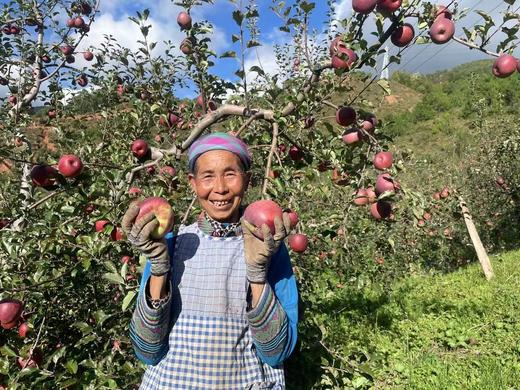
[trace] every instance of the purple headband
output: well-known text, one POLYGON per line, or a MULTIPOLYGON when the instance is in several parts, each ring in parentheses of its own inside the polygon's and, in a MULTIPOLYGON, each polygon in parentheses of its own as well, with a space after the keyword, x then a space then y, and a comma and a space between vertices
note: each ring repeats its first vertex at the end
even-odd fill
POLYGON ((216 150, 225 150, 236 154, 240 159, 244 166, 245 170, 249 170, 252 162, 252 158, 247 145, 243 141, 236 137, 226 133, 220 132, 216 132, 204 136, 200 138, 191 145, 188 151, 188 163, 190 172, 194 172, 195 163, 198 157, 207 151, 216 150))

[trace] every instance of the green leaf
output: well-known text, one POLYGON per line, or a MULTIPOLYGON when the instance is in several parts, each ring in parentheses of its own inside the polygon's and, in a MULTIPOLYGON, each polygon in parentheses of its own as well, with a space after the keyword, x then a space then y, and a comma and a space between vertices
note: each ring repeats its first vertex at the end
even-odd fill
POLYGON ((89 325, 87 323, 78 321, 78 322, 73 323, 72 326, 80 330, 84 336, 85 335, 88 334, 92 332, 92 327, 89 325))
POLYGON ((240 37, 238 35, 234 34, 232 34, 231 39, 232 37, 232 42, 234 43, 240 40, 240 37))
POLYGON ((236 52, 231 50, 229 51, 227 51, 220 55, 220 58, 236 58, 236 52))
POLYGON ((17 356, 17 354, 7 345, 5 345, 0 348, 0 353, 4 356, 18 357, 17 356))
POLYGON ((76 361, 72 359, 70 360, 68 360, 65 364, 65 368, 72 374, 76 374, 78 369, 78 365, 76 361))
POLYGON ((64 213, 71 214, 75 212, 76 210, 76 208, 72 206, 68 205, 65 205, 61 207, 61 211, 64 213))
POLYGON ((385 92, 385 93, 389 95, 391 94, 391 90, 390 86, 389 81, 384 79, 380 79, 377 83, 385 92))
POLYGON ((104 275, 103 273, 103 278, 113 283, 118 284, 123 284, 125 283, 123 279, 119 274, 115 273, 105 273, 104 275))
POLYGON ((136 295, 136 291, 129 291, 123 300, 122 305, 122 310, 123 312, 126 311, 126 310, 136 295))
POLYGON ((117 273, 117 269, 113 262, 111 261, 104 261, 103 264, 105 268, 109 271, 113 273, 117 273))
POLYGON ((255 65, 250 68, 250 69, 251 72, 255 72, 259 74, 260 75, 265 75, 265 73, 259 66, 255 65))
POLYGON ((232 15, 234 20, 237 24, 237 25, 241 26, 241 25, 243 21, 244 17, 243 13, 239 10, 235 10, 232 15))
POLYGON ((247 44, 247 48, 255 47, 260 46, 261 46, 261 42, 260 44, 259 42, 254 40, 249 40, 247 44))
POLYGON ((102 310, 98 310, 92 314, 95 320, 97 325, 102 325, 106 320, 112 316, 112 314, 107 314, 102 310))
POLYGON ((301 9, 306 13, 310 13, 315 7, 315 3, 313 2, 309 3, 305 1, 302 1, 300 5, 301 9))

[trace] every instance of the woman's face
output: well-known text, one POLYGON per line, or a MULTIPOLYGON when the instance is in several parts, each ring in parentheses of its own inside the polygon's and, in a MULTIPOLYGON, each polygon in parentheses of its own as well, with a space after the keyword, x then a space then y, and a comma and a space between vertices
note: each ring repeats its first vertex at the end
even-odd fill
POLYGON ((214 150, 203 153, 197 160, 194 173, 190 173, 188 177, 192 188, 195 192, 201 206, 212 219, 221 222, 237 222, 239 219, 239 207, 241 203, 248 184, 250 175, 244 172, 239 157, 231 152, 223 150, 214 150))

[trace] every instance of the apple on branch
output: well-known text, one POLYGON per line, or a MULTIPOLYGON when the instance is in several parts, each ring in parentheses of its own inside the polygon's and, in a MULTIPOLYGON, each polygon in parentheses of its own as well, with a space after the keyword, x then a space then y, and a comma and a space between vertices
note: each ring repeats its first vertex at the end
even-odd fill
POLYGON ((145 158, 150 150, 148 144, 145 140, 141 139, 137 139, 136 141, 135 139, 131 145, 131 150, 133 154, 136 158, 141 159, 145 158))
POLYGON ((402 0, 378 0, 377 5, 377 10, 380 12, 384 14, 389 14, 394 12, 401 7, 402 3, 402 0))
POLYGON ((178 24, 181 28, 183 30, 191 29, 192 25, 192 19, 190 15, 186 12, 182 11, 178 14, 177 18, 177 22, 178 24))
POLYGON ((61 174, 65 177, 74 178, 81 174, 83 168, 83 164, 80 158, 72 154, 64 155, 60 158, 58 164, 58 169, 61 174))
POLYGON ((298 253, 302 253, 307 249, 308 245, 308 239, 306 235, 302 234, 293 234, 288 237, 288 242, 289 246, 293 251, 298 253))
POLYGON ((415 36, 415 32, 413 27, 410 23, 405 23, 399 27, 393 32, 391 36, 391 40, 394 45, 398 47, 404 47, 410 44, 415 36))
POLYGON ((379 152, 374 156, 373 163, 375 168, 379 170, 383 170, 387 169, 391 167, 393 163, 393 156, 391 152, 386 152, 382 151, 384 152, 379 152))
POLYGON ((16 326, 21 315, 23 310, 24 306, 22 302, 16 299, 5 298, 0 301, 0 326, 5 329, 10 329, 16 326))
POLYGON ((347 126, 352 124, 355 123, 357 115, 355 109, 349 106, 342 106, 337 109, 335 118, 337 123, 342 126, 347 126))
POLYGON ((378 2, 378 0, 352 0, 352 7, 354 11, 366 15, 371 13, 375 8, 378 2))
POLYGON ((492 70, 494 76, 501 78, 509 77, 511 75, 517 70, 518 60, 513 56, 509 54, 503 54, 495 60, 492 70))
POLYGON ((453 21, 449 19, 445 18, 437 18, 431 26, 429 30, 429 34, 432 41, 437 44, 443 44, 451 40, 455 33, 455 25, 453 21))

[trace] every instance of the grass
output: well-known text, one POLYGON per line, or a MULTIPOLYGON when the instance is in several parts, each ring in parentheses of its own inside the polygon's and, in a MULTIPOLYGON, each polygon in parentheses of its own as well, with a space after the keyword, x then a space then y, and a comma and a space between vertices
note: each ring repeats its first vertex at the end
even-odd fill
POLYGON ((341 376, 346 367, 353 374, 350 381, 331 388, 433 390, 446 389, 489 390, 518 389, 520 382, 520 286, 520 250, 491 257, 495 276, 490 282, 486 281, 478 264, 471 264, 452 273, 410 276, 386 287, 371 285, 359 290, 341 287, 341 281, 329 273, 323 275, 323 280, 317 280, 315 286, 330 286, 319 293, 322 298, 313 309, 323 344, 330 355, 326 362, 322 361, 322 372, 316 374, 312 384, 301 384, 299 388, 330 388, 323 385, 341 376))
POLYGON ((389 303, 381 308, 382 313, 392 313, 392 324, 388 330, 373 328, 375 345, 387 346, 391 352, 388 362, 390 367, 389 376, 395 379, 391 386, 384 386, 385 380, 379 379, 379 388, 448 389, 517 389, 520 382, 520 295, 519 277, 520 250, 493 257, 493 264, 496 275, 492 281, 486 282, 479 266, 475 264, 451 274, 445 275, 412 277, 399 282, 392 291, 389 303))

